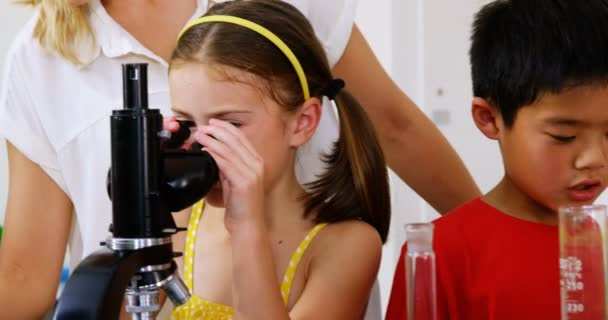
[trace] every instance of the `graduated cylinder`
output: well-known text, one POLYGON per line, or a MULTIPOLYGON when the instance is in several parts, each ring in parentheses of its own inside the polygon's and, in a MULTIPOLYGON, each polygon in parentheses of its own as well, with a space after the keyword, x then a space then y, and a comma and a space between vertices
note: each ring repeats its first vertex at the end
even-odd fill
POLYGON ((406 303, 408 320, 437 320, 435 256, 432 245, 434 225, 431 223, 415 223, 405 225, 405 229, 407 245, 407 253, 405 257, 406 279, 406 295, 407 299, 406 303))

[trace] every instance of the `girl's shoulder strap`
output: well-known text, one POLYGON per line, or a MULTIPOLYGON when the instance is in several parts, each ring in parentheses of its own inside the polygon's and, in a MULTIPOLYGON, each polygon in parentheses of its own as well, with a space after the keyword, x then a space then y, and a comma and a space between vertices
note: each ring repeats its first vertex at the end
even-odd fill
POLYGON ((188 289, 192 292, 193 290, 193 279, 194 257, 194 247, 196 240, 196 233, 198 229, 199 222, 202 215, 203 210, 204 206, 204 200, 199 200, 192 208, 191 214, 189 220, 187 231, 186 241, 184 251, 184 277, 185 283, 188 289))
POLYGON ((289 301, 289 297, 291 288, 296 271, 301 259, 310 244, 319 231, 323 229, 328 223, 320 223, 310 230, 304 239, 300 243, 293 254, 290 260, 284 273, 283 279, 281 283, 281 292, 283 299, 285 305, 287 306, 289 301))

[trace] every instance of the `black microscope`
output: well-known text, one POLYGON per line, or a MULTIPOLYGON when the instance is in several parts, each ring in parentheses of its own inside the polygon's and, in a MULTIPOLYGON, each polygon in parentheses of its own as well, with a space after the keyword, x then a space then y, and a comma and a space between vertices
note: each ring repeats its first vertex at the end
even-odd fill
POLYGON ((86 257, 76 268, 66 283, 51 315, 51 319, 64 320, 76 319, 85 320, 118 319, 123 303, 133 319, 154 319, 160 309, 159 292, 161 287, 175 305, 181 305, 189 299, 190 294, 177 272, 174 258, 181 254, 173 252, 171 236, 186 229, 176 227, 171 213, 187 208, 202 198, 218 179, 218 169, 211 156, 195 143, 188 151, 179 148, 189 135, 192 123, 187 121, 180 122, 180 130, 172 134, 164 130, 162 116, 158 109, 148 109, 147 74, 147 64, 125 64, 123 68, 123 109, 113 111, 111 118, 111 168, 108 174, 108 192, 112 201, 112 223, 109 231, 113 234, 102 244, 103 248, 86 257))

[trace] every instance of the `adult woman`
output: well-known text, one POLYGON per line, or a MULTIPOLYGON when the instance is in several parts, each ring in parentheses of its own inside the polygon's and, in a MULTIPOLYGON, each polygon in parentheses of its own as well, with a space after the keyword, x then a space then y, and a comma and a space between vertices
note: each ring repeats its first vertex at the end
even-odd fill
MULTIPOLYGON (((136 61, 150 62, 150 104, 168 113, 169 101, 166 63, 173 48, 178 31, 193 17, 200 16, 210 3, 203 0, 193 1, 72 1, 71 6, 60 0, 32 0, 32 4, 41 4, 40 10, 18 37, 9 54, 4 89, 0 103, 0 135, 7 137, 10 176, 5 228, 0 255, 0 307, 8 318, 39 318, 53 302, 66 244, 69 240, 72 265, 98 247, 98 241, 107 235, 110 205, 105 193, 105 171, 109 164, 108 130, 107 117, 110 110, 120 107, 120 63, 136 61)), ((313 2, 288 0, 305 13, 325 47, 336 75, 345 79, 351 92, 361 101, 379 132, 380 141, 390 166, 409 184, 439 210, 443 212, 477 195, 478 191, 459 159, 436 129, 386 75, 353 22, 356 1, 313 2), (433 154, 417 152, 433 145, 433 154), (426 163, 424 168, 414 167, 415 163, 426 163)))

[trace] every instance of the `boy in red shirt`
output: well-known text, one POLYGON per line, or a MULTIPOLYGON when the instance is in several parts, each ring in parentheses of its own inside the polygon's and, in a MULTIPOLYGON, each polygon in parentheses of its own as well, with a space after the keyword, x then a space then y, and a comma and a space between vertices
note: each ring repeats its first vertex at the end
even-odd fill
MULTIPOLYGON (((592 204, 608 184, 608 0, 501 0, 485 5, 475 17, 470 54, 474 95, 472 113, 475 124, 485 136, 498 142, 503 159, 504 177, 491 191, 435 221, 434 248, 436 255, 437 295, 439 319, 464 320, 488 319, 499 320, 560 320, 560 279, 558 222, 557 211, 560 206, 592 204)), ((396 271, 386 317, 390 320, 406 319, 405 269, 403 259, 406 251, 404 246, 396 271)), ((605 310, 604 301, 598 301, 594 306, 599 313, 587 314, 584 319, 600 319, 596 316, 605 310)))

